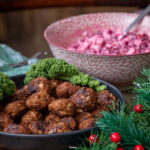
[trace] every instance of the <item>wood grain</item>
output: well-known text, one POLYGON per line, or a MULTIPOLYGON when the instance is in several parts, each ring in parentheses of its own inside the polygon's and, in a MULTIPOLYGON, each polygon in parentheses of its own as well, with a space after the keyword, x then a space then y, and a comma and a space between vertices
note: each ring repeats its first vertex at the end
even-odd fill
POLYGON ((86 6, 107 5, 111 6, 114 5, 131 6, 141 6, 141 7, 146 5, 147 3, 148 5, 149 0, 0 0, 0 11, 13 10, 19 9, 36 8, 48 7, 63 6, 86 6))

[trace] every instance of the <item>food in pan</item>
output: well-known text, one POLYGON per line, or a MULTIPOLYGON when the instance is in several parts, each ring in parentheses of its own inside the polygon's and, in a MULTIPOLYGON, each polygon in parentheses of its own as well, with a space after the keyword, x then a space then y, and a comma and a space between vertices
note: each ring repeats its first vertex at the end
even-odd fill
POLYGON ((3 112, 5 112, 13 118, 16 118, 23 114, 26 110, 27 107, 26 106, 24 101, 22 100, 18 100, 20 101, 14 101, 9 103, 5 106, 3 110, 5 111, 3 112))
MULTIPOLYGON (((0 116, 0 129, 5 132, 13 133, 26 134, 46 134, 61 133, 76 130, 86 129, 95 126, 95 120, 96 116, 104 110, 108 110, 107 105, 113 102, 117 102, 116 98, 112 96, 111 97, 108 95, 112 95, 109 91, 105 92, 106 90, 101 91, 101 93, 104 93, 103 96, 99 96, 103 94, 98 93, 91 88, 87 87, 82 87, 78 85, 74 85, 71 82, 67 83, 68 89, 72 90, 73 85, 74 87, 75 91, 70 94, 70 92, 66 92, 65 90, 63 98, 60 98, 59 92, 55 92, 55 97, 51 97, 51 89, 47 90, 46 88, 42 88, 32 93, 29 88, 29 96, 26 100, 18 99, 15 102, 13 96, 5 105, 1 111, 0 116), (101 104, 104 107, 100 107, 101 104)), ((37 85, 42 85, 44 80, 46 80, 43 76, 38 78, 34 79, 30 82, 38 82, 37 85)), ((52 91, 56 91, 58 86, 62 88, 60 89, 66 88, 66 81, 61 81, 61 84, 57 85, 52 91)), ((50 87, 52 82, 51 80, 47 80, 50 82, 46 82, 47 85, 44 84, 45 87, 50 87)), ((14 96, 20 97, 16 92, 14 96)), ((23 93, 18 92, 19 95, 23 93)))
POLYGON ((61 117, 66 116, 74 116, 76 113, 76 104, 69 100, 69 99, 62 98, 60 99, 56 99, 56 100, 51 102, 48 106, 48 110, 53 113, 56 114, 61 117))
POLYGON ((30 82, 28 86, 29 86, 29 91, 31 94, 36 92, 40 92, 41 91, 46 93, 50 93, 50 87, 49 80, 45 78, 40 77, 35 79, 34 79, 30 82))
POLYGON ((51 124, 48 126, 47 127, 45 130, 44 134, 50 134, 59 133, 70 132, 71 130, 70 126, 66 123, 62 121, 58 122, 60 123, 55 123, 51 124))
POLYGON ((13 97, 12 101, 21 100, 19 99, 23 100, 27 100, 29 96, 29 90, 28 85, 26 85, 21 89, 16 90, 13 94, 13 97))
POLYGON ((14 121, 15 120, 11 119, 11 117, 7 114, 3 112, 0 112, 0 130, 4 130, 2 129, 8 126, 8 125, 13 123, 14 121))
MULTIPOLYGON (((103 113, 103 111, 107 111, 108 109, 108 107, 107 106, 99 105, 90 113, 95 117, 103 117, 102 111, 103 113)), ((107 104, 106 103, 106 105, 107 105, 107 104)))
POLYGON ((62 121, 68 124, 72 130, 75 130, 77 126, 77 124, 75 118, 74 118, 71 116, 67 117, 62 118, 62 121))
POLYGON ((76 104, 77 109, 80 109, 77 111, 88 111, 93 110, 94 107, 95 109, 96 101, 96 94, 94 90, 91 88, 83 87, 74 94, 70 97, 70 100, 76 104))
MULTIPOLYGON (((113 103, 117 104, 117 100, 115 96, 107 90, 106 91, 106 86, 102 85, 93 78, 89 76, 87 83, 89 84, 82 85, 82 81, 77 82, 81 84, 74 84, 70 81, 62 79, 52 79, 47 76, 47 79, 42 72, 45 69, 41 67, 38 72, 36 72, 36 65, 34 65, 34 71, 35 79, 32 71, 32 76, 28 77, 32 70, 33 72, 33 67, 29 72, 27 76, 25 81, 30 81, 21 89, 16 89, 12 95, 6 98, 1 102, 0 119, 0 130, 4 132, 20 134, 37 134, 35 135, 44 134, 48 134, 61 133, 68 132, 76 130, 87 129, 95 126, 95 121, 97 116, 102 117, 102 110, 109 110, 108 104, 110 105, 113 103), (42 76, 38 75, 40 70, 41 75, 42 76), (98 91, 94 87, 98 87, 98 91), (95 86, 92 88, 91 85, 95 86), (28 80, 31 79, 31 81, 28 80)), ((61 69, 57 66, 63 66, 58 64, 53 66, 56 69, 61 69)), ((45 68, 45 60, 41 60, 40 64, 43 64, 45 68)), ((60 72, 67 72, 65 66, 60 72)), ((54 72, 55 76, 56 76, 58 72, 54 72)), ((72 65, 71 70, 75 69, 72 65)))
POLYGON ((4 128, 3 131, 6 132, 16 134, 30 134, 30 131, 21 125, 19 124, 10 124, 4 128))
POLYGON ((26 101, 26 106, 31 109, 39 111, 44 109, 48 107, 46 106, 50 103, 51 99, 49 94, 44 91, 40 91, 40 92, 33 93, 26 101))
POLYGON ((44 122, 47 124, 45 125, 49 125, 53 123, 58 123, 62 120, 61 119, 59 116, 52 113, 50 113, 45 117, 44 122))
POLYGON ((63 82, 63 83, 57 86, 56 91, 56 95, 59 97, 63 97, 61 98, 65 97, 69 97, 78 91, 81 87, 73 84, 69 82, 63 82))
POLYGON ((32 134, 44 134, 44 133, 46 126, 44 121, 40 120, 35 120, 37 121, 31 121, 28 126, 27 128, 31 131, 32 134))
POLYGON ((86 119, 80 122, 78 128, 79 130, 83 129, 92 128, 94 125, 95 127, 95 119, 93 118, 88 118, 90 119, 86 119))
POLYGON ((78 113, 76 116, 76 121, 79 123, 83 121, 84 120, 86 120, 90 118, 94 118, 94 116, 89 112, 81 112, 83 113, 78 113))
POLYGON ((42 113, 39 112, 35 110, 31 110, 27 111, 21 118, 21 120, 20 124, 27 128, 30 122, 35 121, 42 120, 43 118, 43 117, 42 113))

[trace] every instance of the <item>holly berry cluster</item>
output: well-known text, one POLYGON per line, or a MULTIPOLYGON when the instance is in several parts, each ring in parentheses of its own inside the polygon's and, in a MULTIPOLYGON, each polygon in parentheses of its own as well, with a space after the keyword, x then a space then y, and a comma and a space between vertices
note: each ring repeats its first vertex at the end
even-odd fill
MULTIPOLYGON (((118 144, 122 141, 122 139, 119 133, 115 132, 111 134, 110 138, 111 142, 118 144)), ((93 134, 91 135, 90 135, 88 139, 89 139, 90 144, 94 144, 99 142, 99 137, 97 135, 93 134)), ((145 150, 145 148, 141 145, 136 145, 134 148, 134 150, 145 150)), ((123 148, 117 148, 117 150, 126 150, 123 148)))
POLYGON ((106 118, 101 118, 96 122, 98 126, 103 131, 99 134, 91 134, 88 139, 90 146, 87 146, 79 147, 78 150, 104 150, 108 149, 113 150, 126 150, 130 149, 137 150, 146 150, 150 147, 148 143, 150 142, 149 137, 149 131, 144 133, 144 132, 143 131, 141 135, 141 128, 139 131, 138 128, 142 126, 135 126, 140 122, 138 121, 142 120, 140 125, 142 125, 145 123, 145 127, 147 126, 147 122, 144 122, 145 119, 147 121, 148 116, 147 113, 149 112, 146 105, 137 101, 136 104, 122 107, 121 111, 116 111, 116 108, 112 109, 112 112, 104 112, 104 116, 106 116, 106 118), (144 141, 140 141, 141 138, 136 137, 138 135, 139 137, 143 137, 144 141), (129 132, 134 128, 134 132, 129 132), (115 126, 120 126, 120 128, 118 131, 118 127, 115 126), (142 115, 146 115, 146 117, 142 117, 142 115), (131 142, 135 144, 130 145, 131 142), (148 133, 148 136, 145 134, 146 133, 148 133), (142 118, 137 118, 140 116, 142 118), (133 139, 133 138, 135 135, 135 139, 133 139), (128 139, 126 138, 128 135, 128 139), (136 121, 135 123, 133 122, 136 121), (147 137, 144 136, 146 135, 147 137))
POLYGON ((135 102, 131 104, 125 103, 127 104, 121 105, 119 103, 120 110, 116 110, 116 107, 110 107, 111 111, 109 112, 105 112, 107 111, 102 112, 103 116, 103 118, 97 118, 96 124, 97 126, 101 131, 100 135, 98 134, 92 134, 89 138, 90 145, 84 144, 80 146, 77 150, 130 150, 150 150, 150 118, 149 120, 150 112, 150 67, 148 68, 144 68, 141 72, 143 76, 142 78, 140 77, 136 79, 133 83, 135 86, 133 89, 134 93, 136 93, 135 100, 135 102))
MULTIPOLYGON (((115 143, 119 145, 120 142, 121 144, 122 140, 121 135, 117 132, 115 132, 111 134, 110 139, 112 143, 115 143)), ((93 135, 90 135, 88 139, 90 143, 90 144, 94 144, 99 143, 99 137, 95 134, 91 134, 93 135)), ((143 113, 144 109, 144 106, 140 104, 136 104, 138 105, 135 105, 134 110, 136 113, 143 113)), ((145 149, 142 145, 138 144, 140 145, 136 145, 134 148, 134 150, 145 150, 145 149)), ((125 150, 125 149, 120 147, 116 150, 125 150)))
MULTIPOLYGON (((117 144, 121 142, 121 137, 119 133, 115 132, 116 133, 112 133, 110 137, 112 142, 116 143, 117 144)), ((134 150, 145 150, 143 146, 141 145, 136 145, 134 148, 134 150)), ((119 148, 116 150, 126 150, 123 148, 119 148)))

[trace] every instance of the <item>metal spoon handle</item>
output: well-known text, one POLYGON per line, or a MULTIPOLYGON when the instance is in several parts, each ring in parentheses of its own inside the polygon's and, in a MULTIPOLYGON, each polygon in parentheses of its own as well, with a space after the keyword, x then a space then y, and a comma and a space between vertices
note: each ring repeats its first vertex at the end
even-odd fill
POLYGON ((124 35, 128 35, 127 34, 139 21, 146 15, 150 12, 150 3, 142 12, 132 23, 128 26, 124 33, 124 35))

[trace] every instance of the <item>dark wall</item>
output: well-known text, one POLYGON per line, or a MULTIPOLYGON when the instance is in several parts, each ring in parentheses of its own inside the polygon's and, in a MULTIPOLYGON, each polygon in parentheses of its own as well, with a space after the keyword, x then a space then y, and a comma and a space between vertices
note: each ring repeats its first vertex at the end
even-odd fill
POLYGON ((49 50, 48 46, 43 37, 43 34, 44 30, 48 25, 57 20, 71 16, 80 14, 85 13, 97 12, 112 11, 133 12, 137 10, 137 7, 102 7, 98 6, 100 7, 62 7, 60 8, 56 7, 50 8, 23 10, 14 11, 6 12, 1 12, 0 15, 0 43, 5 43, 9 45, 15 49, 23 53, 24 55, 29 56, 33 55, 35 52, 40 51, 49 51, 49 50))

